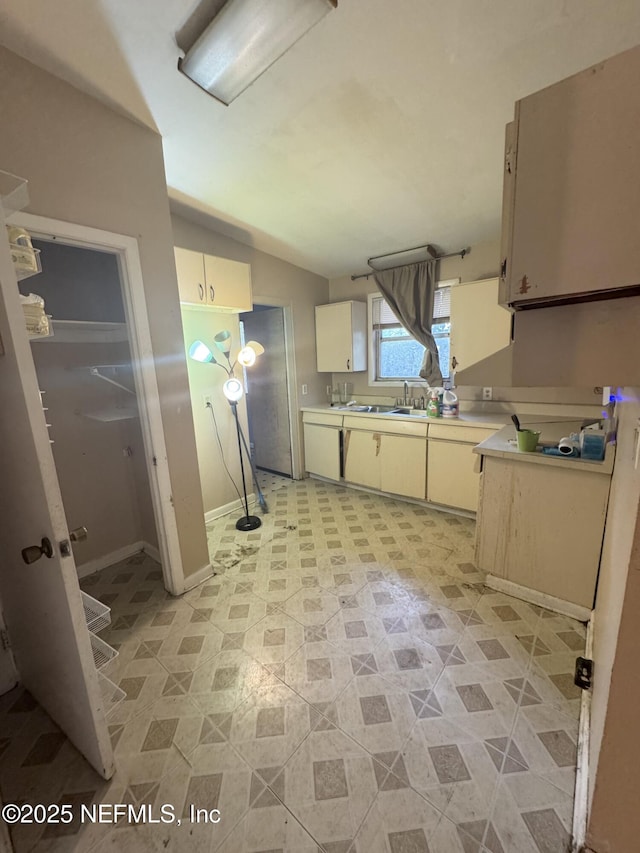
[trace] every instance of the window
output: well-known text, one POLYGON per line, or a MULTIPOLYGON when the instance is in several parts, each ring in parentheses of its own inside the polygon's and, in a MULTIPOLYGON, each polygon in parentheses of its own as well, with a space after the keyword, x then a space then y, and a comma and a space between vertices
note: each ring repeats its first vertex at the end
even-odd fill
MULTIPOLYGON (((399 322, 382 296, 375 293, 369 295, 370 337, 370 381, 387 384, 418 378, 425 349, 399 322)), ((450 285, 454 282, 447 281, 439 284, 434 297, 434 313, 432 330, 438 350, 441 371, 444 380, 449 377, 450 351, 450 285)))

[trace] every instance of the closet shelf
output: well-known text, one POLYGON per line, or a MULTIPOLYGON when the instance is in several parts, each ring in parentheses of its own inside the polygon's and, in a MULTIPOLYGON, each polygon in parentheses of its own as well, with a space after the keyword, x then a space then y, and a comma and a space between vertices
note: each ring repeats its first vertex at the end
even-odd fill
POLYGON ((114 377, 119 375, 117 370, 126 369, 130 371, 132 367, 130 363, 119 363, 115 364, 89 365, 71 368, 71 370, 78 371, 87 371, 96 378, 104 381, 130 394, 135 396, 135 391, 110 376, 104 374, 108 372, 112 373, 114 377))
POLYGON ((100 669, 117 657, 118 651, 110 646, 100 638, 94 634, 90 633, 91 642, 93 654, 94 663, 97 669, 100 669))
POLYGON ((101 422, 111 422, 136 418, 140 416, 136 408, 106 408, 102 410, 98 410, 87 412, 81 412, 82 417, 101 422))
POLYGON ((105 714, 108 713, 126 698, 126 693, 109 679, 100 672, 98 672, 99 683, 105 708, 105 714))
POLYGON ((111 611, 109 607, 81 590, 81 592, 86 623, 89 630, 93 633, 98 633, 110 624, 111 620, 111 611))
POLYGON ((58 343, 113 343, 128 341, 128 333, 126 324, 118 322, 99 322, 53 319, 52 324, 52 335, 40 338, 58 343))

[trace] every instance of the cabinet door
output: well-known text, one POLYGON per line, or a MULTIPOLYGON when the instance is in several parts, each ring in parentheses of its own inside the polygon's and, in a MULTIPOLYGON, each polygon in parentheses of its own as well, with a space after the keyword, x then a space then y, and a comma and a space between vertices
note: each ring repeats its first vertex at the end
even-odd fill
POLYGON ((332 427, 304 423, 304 430, 305 471, 333 480, 340 481, 340 429, 332 427))
POLYGON ((353 372, 353 339, 351 302, 345 302, 316 306, 316 336, 317 368, 318 372, 353 372))
POLYGON ((188 304, 201 305, 206 305, 204 262, 202 253, 175 247, 174 250, 179 290, 180 302, 188 304))
POLYGON ((425 438, 389 435, 385 434, 382 438, 382 448, 380 458, 380 487, 382 491, 390 493, 424 500, 426 492, 427 454, 427 442, 425 438))
POLYGON ((204 255, 204 262, 206 289, 206 302, 208 306, 240 312, 252 310, 252 299, 250 265, 228 259, 204 255))
POLYGON ((449 441, 429 440, 427 484, 427 499, 431 502, 476 512, 478 505, 479 483, 479 473, 475 470, 478 457, 473 452, 473 445, 449 441))
POLYGON ((593 605, 609 493, 610 477, 599 473, 486 457, 483 463, 482 509, 477 523, 482 527, 477 553, 478 568, 521 585, 590 609, 593 605))
POLYGON ((450 348, 453 370, 463 370, 509 345, 511 336, 511 312, 498 304, 499 280, 495 278, 453 285, 451 289, 451 321, 450 348))
POLYGON ((344 453, 345 457, 344 470, 345 481, 375 489, 380 489, 380 456, 382 440, 382 435, 378 433, 355 430, 344 430, 344 453))
POLYGON ((640 266, 640 244, 637 231, 640 218, 640 204, 636 176, 640 167, 640 148, 633 140, 640 139, 640 101, 636 95, 640 74, 640 47, 636 47, 519 101, 515 106, 518 132, 511 257, 508 263, 509 301, 513 304, 637 285, 640 266))

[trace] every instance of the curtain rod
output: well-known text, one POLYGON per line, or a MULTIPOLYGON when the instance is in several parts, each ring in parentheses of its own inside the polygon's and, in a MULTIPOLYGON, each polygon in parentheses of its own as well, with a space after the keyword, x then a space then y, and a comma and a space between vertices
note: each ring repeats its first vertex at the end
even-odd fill
MULTIPOLYGON (((470 247, 467 247, 455 252, 434 256, 429 260, 437 261, 448 258, 460 256, 462 260, 471 251, 470 247)), ((366 263, 370 265, 370 261, 399 254, 405 254, 408 252, 415 251, 421 248, 428 248, 429 244, 423 246, 419 246, 397 252, 390 253, 386 255, 375 256, 368 259, 366 263)), ((372 272, 364 274, 354 275, 350 276, 352 281, 364 278, 368 278, 376 272, 381 272, 385 270, 374 270, 372 272)), ((407 264, 402 264, 394 268, 399 268, 410 265, 416 262, 412 262, 407 264)))

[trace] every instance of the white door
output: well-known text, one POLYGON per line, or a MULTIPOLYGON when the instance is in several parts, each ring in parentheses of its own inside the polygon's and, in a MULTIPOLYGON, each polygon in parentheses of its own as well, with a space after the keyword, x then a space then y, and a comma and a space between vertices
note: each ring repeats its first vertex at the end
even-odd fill
MULTIPOLYGON (((65 516, 39 393, 35 370, 26 333, 6 237, 0 235, 0 448, 0 552, 4 561, 0 578, 0 596, 5 621, 22 683, 101 776, 108 779, 113 773, 113 757, 105 716, 105 710, 86 626, 73 555, 62 556, 61 546, 68 538, 65 516), (28 565, 23 559, 22 550, 30 546, 40 546, 45 539, 51 544, 52 553, 28 565)), ((5 233, 4 220, 0 212, 0 230, 5 233)))
POLYGON ((255 449, 255 463, 258 467, 292 477, 291 437, 284 318, 283 308, 275 307, 256 311, 242 316, 245 340, 258 340, 266 350, 247 371, 247 407, 252 441, 255 449))

